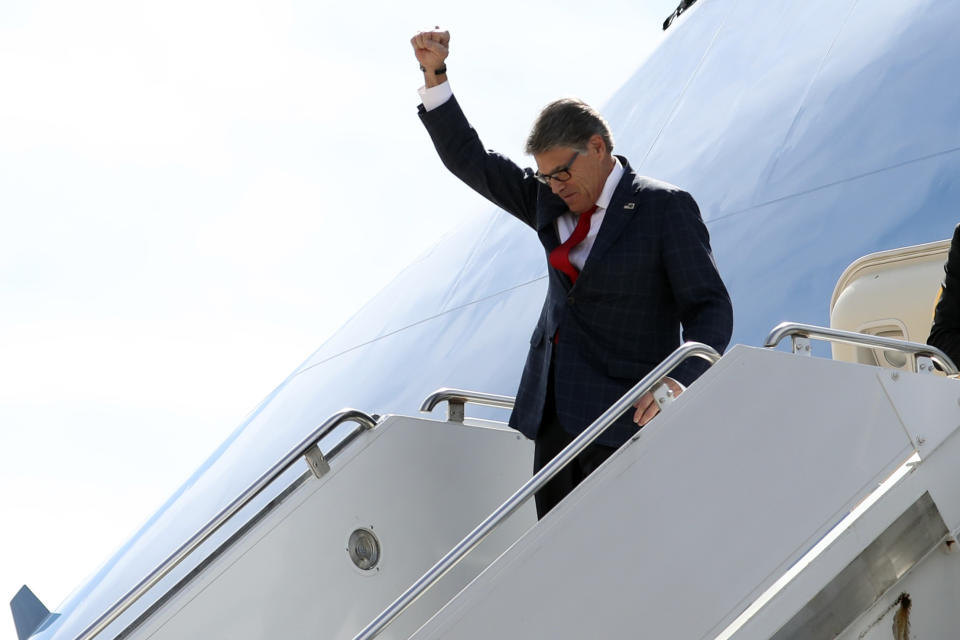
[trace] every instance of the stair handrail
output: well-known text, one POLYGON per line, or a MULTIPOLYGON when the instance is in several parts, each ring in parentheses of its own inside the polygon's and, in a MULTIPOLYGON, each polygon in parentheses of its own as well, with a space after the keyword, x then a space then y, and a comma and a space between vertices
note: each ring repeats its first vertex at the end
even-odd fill
POLYGON ((361 432, 374 428, 377 423, 375 418, 356 409, 345 408, 328 418, 282 457, 243 491, 238 497, 225 507, 132 588, 128 591, 77 636, 74 640, 90 640, 113 622, 212 535, 234 515, 256 497, 272 482, 297 461, 300 457, 307 456, 318 443, 338 426, 346 422, 356 422, 359 426, 334 447, 326 456, 316 456, 323 460, 330 459, 361 432))
POLYGON ((948 375, 955 375, 959 372, 953 360, 941 350, 930 345, 912 342, 898 339, 793 322, 782 322, 772 329, 765 340, 764 347, 777 347, 784 338, 791 337, 795 354, 803 349, 809 355, 809 345, 798 347, 798 339, 814 339, 883 349, 917 356, 915 370, 920 373, 928 373, 932 371, 921 359, 926 358, 936 363, 948 375))
POLYGON ((688 341, 680 346, 635 385, 574 439, 555 457, 485 519, 355 636, 353 640, 372 640, 461 560, 468 553, 485 539, 500 523, 523 505, 538 490, 607 429, 642 396, 653 389, 677 366, 690 357, 700 357, 713 364, 721 358, 720 354, 710 346, 699 342, 688 341))
POLYGON ((447 421, 464 422, 464 406, 468 403, 494 407, 512 409, 515 402, 515 397, 461 389, 443 387, 438 389, 428 396, 422 403, 419 410, 425 413, 430 413, 439 404, 446 401, 448 406, 447 421))

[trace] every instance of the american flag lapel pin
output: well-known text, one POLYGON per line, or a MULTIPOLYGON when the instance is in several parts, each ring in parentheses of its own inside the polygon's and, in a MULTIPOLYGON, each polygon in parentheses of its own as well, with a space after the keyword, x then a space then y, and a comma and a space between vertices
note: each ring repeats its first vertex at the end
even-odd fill
POLYGON ((633 202, 629 202, 624 205, 623 209, 627 210, 631 210, 635 209, 635 203, 633 202))

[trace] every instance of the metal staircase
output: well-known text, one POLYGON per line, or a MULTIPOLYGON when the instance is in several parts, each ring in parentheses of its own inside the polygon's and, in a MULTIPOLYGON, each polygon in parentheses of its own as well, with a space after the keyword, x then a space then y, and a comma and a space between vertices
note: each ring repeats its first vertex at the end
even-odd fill
MULTIPOLYGON (((776 327, 766 342, 771 347, 790 336, 795 354, 810 355, 809 339, 822 339, 904 351, 915 356, 916 372, 912 373, 738 346, 711 369, 661 417, 649 425, 420 629, 412 639, 513 637, 536 638, 626 637, 685 638, 831 638, 847 629, 850 638, 861 637, 860 621, 880 606, 904 619, 898 585, 960 528, 960 469, 934 460, 956 460, 960 443, 952 436, 960 422, 960 389, 955 381, 933 375, 932 361, 953 375, 957 368, 943 353, 923 345, 797 324, 776 327)), ((537 489, 534 477, 354 638, 374 638, 481 537, 509 514, 510 507, 537 489)), ((574 454, 576 442, 544 471, 544 477, 574 454)), ((652 385, 666 373, 658 370, 636 387, 652 385)), ((606 415, 585 432, 582 442, 592 438, 606 415)), ((610 411, 623 411, 634 398, 632 393, 610 411)))
MULTIPOLYGON (((499 423, 465 418, 465 403, 510 408, 512 397, 442 388, 423 401, 423 412, 447 401, 447 421, 395 416, 376 418, 351 409, 336 413, 309 434, 108 609, 70 638, 257 638, 276 635, 334 638, 539 638, 640 637, 739 640, 758 638, 887 638, 893 623, 937 638, 960 623, 960 612, 928 610, 945 599, 934 595, 960 583, 960 554, 937 554, 936 549, 953 549, 960 522, 960 440, 960 386, 934 371, 958 372, 943 353, 924 345, 786 322, 772 330, 764 348, 736 347, 722 359, 708 346, 690 342, 677 349, 531 479, 532 443, 499 423), (537 524, 528 498, 634 403, 688 357, 701 357, 717 364, 537 524), (809 357, 812 338, 909 353, 914 372, 809 357), (308 469, 263 505, 256 498, 303 458, 308 469), (247 519, 227 537, 219 530, 240 514, 247 519), (358 425, 334 441, 329 436, 344 421, 358 425), (789 336, 793 354, 772 349, 789 336)), ((22 637, 46 638, 55 617, 26 590, 14 607, 22 637)))

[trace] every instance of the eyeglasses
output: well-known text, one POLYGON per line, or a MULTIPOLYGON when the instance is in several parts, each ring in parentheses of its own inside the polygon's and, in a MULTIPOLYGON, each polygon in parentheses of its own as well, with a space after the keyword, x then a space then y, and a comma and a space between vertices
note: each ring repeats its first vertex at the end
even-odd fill
POLYGON ((575 151, 574 154, 566 165, 549 174, 543 174, 538 171, 534 174, 535 179, 549 187, 550 180, 555 180, 559 182, 567 182, 571 177, 570 169, 580 153, 579 151, 575 151))

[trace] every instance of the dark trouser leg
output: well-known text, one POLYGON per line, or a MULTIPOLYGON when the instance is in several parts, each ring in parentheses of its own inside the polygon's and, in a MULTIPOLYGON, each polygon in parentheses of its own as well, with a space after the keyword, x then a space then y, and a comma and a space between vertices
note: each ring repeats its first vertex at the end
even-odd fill
MULTIPOLYGON (((538 491, 535 496, 538 519, 541 519, 588 475, 603 463, 617 448, 592 443, 538 491)), ((566 432, 560 423, 556 412, 555 405, 553 372, 551 367, 543 418, 535 440, 534 465, 534 474, 545 466, 576 437, 566 432)))
MULTIPOLYGON (((553 408, 552 398, 548 398, 549 409, 545 410, 544 418, 535 440, 534 465, 534 474, 547 464, 574 438, 564 431, 556 418, 556 414, 553 408)), ((542 519, 560 500, 575 487, 579 480, 576 473, 576 459, 560 471, 535 494, 535 499, 538 519, 542 519)))
MULTIPOLYGON (((535 494, 535 498, 538 520, 542 518, 586 477, 602 464, 617 448, 593 443, 561 470, 535 494)), ((576 436, 565 432, 553 415, 552 420, 543 422, 535 440, 534 465, 534 474, 545 466, 576 436)))

